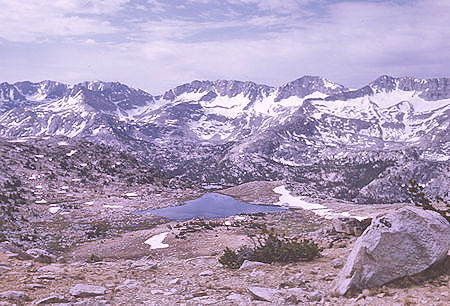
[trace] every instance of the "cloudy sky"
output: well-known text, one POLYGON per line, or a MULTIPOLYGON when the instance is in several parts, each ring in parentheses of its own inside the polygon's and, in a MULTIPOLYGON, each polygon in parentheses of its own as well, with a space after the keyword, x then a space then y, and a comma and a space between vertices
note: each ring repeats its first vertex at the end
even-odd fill
POLYGON ((157 94, 171 87, 197 79, 233 79, 248 80, 277 86, 306 74, 323 76, 350 87, 359 87, 382 75, 428 77, 449 76, 450 60, 450 0, 164 0, 0 0, 0 81, 39 80, 50 79, 72 83, 84 80, 116 80, 157 94))

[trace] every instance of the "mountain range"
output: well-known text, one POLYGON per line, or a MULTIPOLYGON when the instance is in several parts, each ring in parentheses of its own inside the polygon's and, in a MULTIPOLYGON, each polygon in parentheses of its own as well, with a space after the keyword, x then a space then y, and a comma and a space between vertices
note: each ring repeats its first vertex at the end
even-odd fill
POLYGON ((0 83, 0 136, 8 138, 35 136, 63 136, 88 140, 131 153, 141 160, 169 175, 188 180, 195 184, 228 186, 256 180, 285 180, 293 183, 300 194, 314 196, 328 196, 360 203, 390 203, 408 200, 407 187, 409 178, 424 184, 426 192, 447 198, 450 185, 449 143, 450 78, 419 79, 415 78, 382 76, 360 89, 351 89, 321 77, 305 76, 278 87, 234 80, 196 81, 178 86, 157 96, 116 82, 86 82, 70 85, 52 81, 0 83))

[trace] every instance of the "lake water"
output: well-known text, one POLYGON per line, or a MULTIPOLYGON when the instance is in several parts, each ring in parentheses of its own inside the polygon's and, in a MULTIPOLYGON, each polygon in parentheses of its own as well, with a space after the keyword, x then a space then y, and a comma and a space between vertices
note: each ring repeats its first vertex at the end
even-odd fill
POLYGON ((187 220, 195 218, 219 218, 237 215, 243 213, 263 213, 283 211, 285 208, 273 206, 249 204, 235 199, 232 197, 216 193, 208 193, 197 199, 188 201, 183 205, 158 209, 146 210, 135 212, 138 214, 144 214, 148 213, 177 220, 187 220))

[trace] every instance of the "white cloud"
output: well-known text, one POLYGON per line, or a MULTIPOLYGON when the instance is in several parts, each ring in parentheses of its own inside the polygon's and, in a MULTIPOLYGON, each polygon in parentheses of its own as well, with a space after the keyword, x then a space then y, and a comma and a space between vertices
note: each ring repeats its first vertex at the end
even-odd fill
POLYGON ((206 4, 214 2, 216 2, 216 0, 187 0, 187 3, 199 3, 206 4))
POLYGON ((161 13, 166 11, 166 4, 165 4, 158 0, 147 0, 147 2, 151 5, 151 9, 150 10, 155 13, 161 13))
POLYGON ((280 11, 286 13, 296 13, 292 11, 300 9, 304 5, 312 1, 310 0, 253 0, 226 0, 232 4, 256 4, 259 9, 265 11, 280 11))
MULTIPOLYGON (((16 20, 7 20, 5 29, 5 16, 14 15, 12 9, 7 7, 7 14, 0 15, 0 37, 8 37, 12 40, 31 40, 50 36, 81 35, 77 40, 85 43, 80 45, 55 44, 48 46, 51 50, 36 48, 42 53, 34 52, 25 61, 17 55, 0 58, 0 70, 3 75, 13 75, 17 80, 34 78, 66 80, 103 79, 121 81, 156 93, 193 79, 245 79, 275 85, 292 80, 304 74, 322 75, 351 87, 361 86, 381 74, 410 75, 421 77, 448 76, 450 57, 450 28, 447 23, 450 12, 450 2, 442 0, 422 0, 399 5, 394 2, 343 2, 322 7, 321 16, 313 16, 307 19, 291 15, 280 18, 279 14, 268 10, 242 18, 234 16, 226 19, 204 18, 200 21, 192 17, 144 21, 137 18, 133 28, 122 28, 115 37, 127 36, 128 42, 118 39, 107 45, 91 33, 113 33, 117 29, 98 18, 104 15, 72 16, 68 9, 39 11, 39 16, 30 17, 32 10, 26 7, 38 1, 31 0, 24 4, 10 5, 24 10, 16 20), (98 44, 88 44, 89 39, 96 40, 98 44), (21 25, 20 19, 24 17, 27 22, 21 25), (45 53, 44 61, 37 57, 45 53)), ((237 2, 251 2, 258 5, 276 5, 275 1, 259 0, 227 0, 237 2)), ((278 1, 282 11, 284 3, 291 2, 278 1)), ((304 1, 294 1, 298 5, 304 1)))
POLYGON ((120 10, 124 4, 130 2, 130 0, 52 0, 48 1, 30 0, 25 1, 32 5, 36 8, 36 6, 40 9, 44 9, 45 6, 48 9, 57 9, 64 13, 71 13, 76 14, 80 13, 105 15, 114 13, 120 10))
POLYGON ((138 25, 139 30, 133 37, 139 40, 154 41, 169 40, 173 40, 193 41, 194 36, 196 40, 205 41, 213 41, 222 40, 224 34, 233 29, 239 32, 253 30, 259 34, 270 35, 270 28, 275 26, 290 27, 295 27, 294 23, 289 25, 290 19, 287 17, 263 16, 257 16, 244 19, 236 19, 220 21, 206 21, 178 20, 166 19, 151 21, 138 25))
POLYGON ((99 34, 112 33, 116 29, 108 22, 100 16, 116 13, 128 0, 62 0, 48 1, 34 0, 20 1, 0 0, 1 13, 0 16, 0 37, 10 41, 35 41, 55 36, 67 36, 91 34, 94 33, 99 34))
POLYGON ((90 39, 86 39, 84 42, 85 45, 97 45, 97 43, 94 39, 88 38, 90 39))
MULTIPOLYGON (((167 31, 165 35, 155 37, 155 41, 149 42, 142 47, 143 54, 154 71, 158 71, 158 76, 166 76, 166 84, 170 79, 209 78, 230 78, 249 79, 267 83, 278 84, 305 74, 321 75, 340 81, 348 86, 359 86, 382 74, 429 76, 440 76, 448 74, 450 55, 446 50, 450 50, 450 41, 443 37, 450 37, 447 18, 450 12, 445 3, 439 1, 419 2, 414 6, 401 6, 389 3, 342 3, 331 6, 326 18, 289 25, 283 32, 268 31, 266 37, 223 40, 211 40, 198 43, 176 41, 173 33, 179 33, 181 37, 195 33, 205 27, 223 27, 238 23, 179 24, 167 31)), ((243 28, 252 24, 256 26, 267 27, 263 19, 272 20, 269 16, 241 22, 243 28)))

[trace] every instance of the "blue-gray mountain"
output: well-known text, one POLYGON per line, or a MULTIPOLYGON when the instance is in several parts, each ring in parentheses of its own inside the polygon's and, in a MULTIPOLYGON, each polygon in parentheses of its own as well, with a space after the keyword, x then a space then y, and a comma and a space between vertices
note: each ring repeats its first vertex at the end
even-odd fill
POLYGON ((0 136, 7 137, 58 135, 84 139, 113 146, 117 149, 128 151, 168 174, 199 183, 230 185, 256 180, 275 180, 282 179, 295 183, 301 193, 320 194, 363 203, 407 201, 407 180, 413 178, 425 185, 428 192, 447 197, 450 184, 449 146, 450 78, 423 79, 383 76, 361 89, 353 90, 320 77, 305 76, 277 88, 252 82, 230 81, 195 81, 182 85, 156 96, 115 82, 87 82, 71 85, 51 81, 8 83, 0 83, 0 136))

